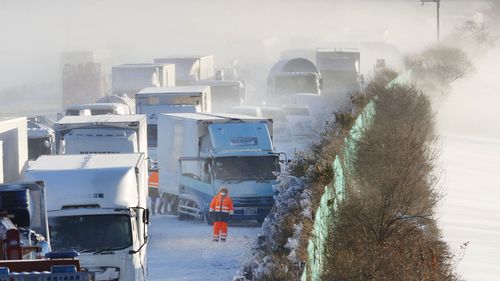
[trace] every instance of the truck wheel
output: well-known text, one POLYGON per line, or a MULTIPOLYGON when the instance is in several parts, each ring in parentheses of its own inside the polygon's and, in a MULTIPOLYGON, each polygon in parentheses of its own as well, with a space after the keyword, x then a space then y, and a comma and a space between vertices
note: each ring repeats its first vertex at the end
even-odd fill
POLYGON ((183 213, 179 213, 178 217, 177 217, 179 221, 183 221, 186 220, 187 216, 187 215, 183 213))

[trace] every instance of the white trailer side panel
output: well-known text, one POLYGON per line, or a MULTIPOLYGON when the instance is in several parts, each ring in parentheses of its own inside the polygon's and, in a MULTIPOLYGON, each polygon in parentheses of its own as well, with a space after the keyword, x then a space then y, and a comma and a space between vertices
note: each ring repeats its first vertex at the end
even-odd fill
POLYGON ((0 140, 2 143, 3 150, 1 162, 3 177, 2 183, 7 183, 20 180, 26 167, 28 158, 27 135, 27 120, 24 116, 19 118, 0 118, 0 140))
POLYGON ((181 156, 186 157, 199 157, 199 148, 198 144, 199 138, 199 129, 198 120, 178 118, 168 114, 160 114, 158 121, 158 154, 159 176, 159 181, 160 191, 172 194, 178 194, 179 182, 178 184, 179 168, 179 159, 181 156))

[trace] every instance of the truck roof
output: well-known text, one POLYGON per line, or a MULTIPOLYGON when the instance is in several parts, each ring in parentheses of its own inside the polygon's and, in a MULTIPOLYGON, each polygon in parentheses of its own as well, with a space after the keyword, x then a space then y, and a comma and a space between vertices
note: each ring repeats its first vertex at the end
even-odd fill
POLYGON ((155 58, 155 60, 163 60, 170 59, 168 60, 175 59, 197 59, 205 57, 210 57, 214 55, 181 55, 179 56, 169 56, 165 57, 155 58))
POLYGON ((250 120, 261 121, 269 121, 268 119, 262 118, 246 115, 227 113, 173 113, 169 114, 162 114, 167 115, 179 118, 190 119, 194 120, 207 121, 222 121, 230 119, 250 120))
POLYGON ((85 103, 83 104, 77 104, 71 105, 66 108, 66 110, 73 110, 92 109, 112 109, 121 107, 125 107, 128 106, 122 103, 85 103))
POLYGON ((93 206, 97 205, 101 208, 126 208, 140 205, 136 175, 136 168, 144 164, 144 154, 115 154, 111 157, 103 154, 77 155, 45 155, 32 162, 26 171, 26 177, 31 180, 44 180, 47 192, 47 206, 49 211, 59 210, 73 206, 93 206))
POLYGON ((115 66, 112 67, 115 68, 124 69, 135 68, 147 68, 163 66, 166 64, 160 63, 133 63, 131 64, 123 64, 115 66))
POLYGON ((188 94, 193 93, 197 93, 204 92, 210 89, 210 87, 208 86, 181 86, 179 87, 149 87, 144 89, 137 93, 137 95, 158 94, 175 94, 184 93, 188 94))
POLYGON ((92 123, 122 123, 137 122, 146 121, 146 115, 134 114, 136 115, 105 115, 83 116, 65 116, 55 124, 58 125, 82 124, 92 123))
POLYGON ((41 156, 35 161, 31 162, 28 170, 58 170, 62 171, 66 170, 83 169, 95 169, 118 168, 128 168, 136 166, 140 157, 142 157, 140 153, 134 153, 132 154, 113 154, 112 158, 108 155, 102 154, 92 154, 84 155, 80 154, 74 155, 45 155, 41 156))

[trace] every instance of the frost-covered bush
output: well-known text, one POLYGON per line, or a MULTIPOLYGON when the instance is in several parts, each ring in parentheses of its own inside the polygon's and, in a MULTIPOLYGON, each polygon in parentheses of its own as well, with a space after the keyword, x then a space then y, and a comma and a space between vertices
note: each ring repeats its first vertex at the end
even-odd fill
POLYGON ((283 172, 278 178, 278 184, 274 187, 276 195, 273 209, 262 225, 262 235, 256 246, 250 261, 245 266, 243 275, 249 280, 296 280, 300 273, 300 263, 304 259, 303 255, 300 251, 301 240, 303 235, 304 221, 310 220, 312 216, 310 195, 310 191, 307 190, 304 178, 299 178, 283 172))

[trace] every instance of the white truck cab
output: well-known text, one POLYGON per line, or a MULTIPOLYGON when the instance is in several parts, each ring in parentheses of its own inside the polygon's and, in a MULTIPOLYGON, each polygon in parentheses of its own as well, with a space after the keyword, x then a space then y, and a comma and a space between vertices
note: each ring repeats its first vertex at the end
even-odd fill
POLYGON ((57 251, 74 250, 80 253, 81 267, 96 274, 96 280, 146 280, 146 246, 148 238, 147 229, 149 214, 146 208, 147 174, 147 166, 145 154, 121 154, 110 157, 106 155, 62 155, 42 156, 32 163, 25 173, 28 180, 41 180, 45 182, 50 236, 53 249, 57 251))

